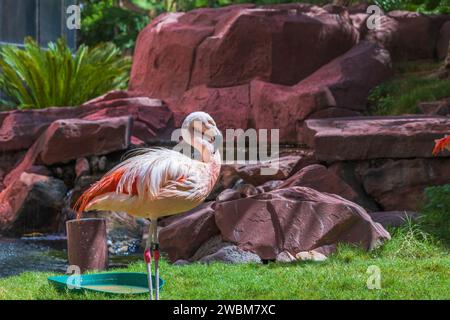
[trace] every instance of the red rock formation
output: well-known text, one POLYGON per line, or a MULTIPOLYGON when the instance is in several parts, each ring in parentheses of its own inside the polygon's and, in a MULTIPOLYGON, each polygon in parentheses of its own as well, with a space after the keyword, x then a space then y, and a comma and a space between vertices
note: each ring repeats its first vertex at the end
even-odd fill
POLYGON ((309 188, 299 187, 291 187, 257 195, 242 199, 220 203, 216 205, 215 220, 224 240, 236 244, 242 249, 256 253, 263 259, 275 259, 280 252, 287 251, 294 256, 301 251, 307 251, 341 242, 358 244, 367 249, 374 248, 382 241, 390 238, 389 233, 380 225, 373 222, 364 209, 338 196, 319 192, 309 188))
POLYGON ((179 97, 188 89, 201 85, 212 87, 227 87, 245 84, 256 78, 275 83, 289 85, 295 84, 332 59, 342 54, 356 44, 359 35, 346 14, 331 14, 317 7, 310 8, 302 7, 288 9, 281 6, 272 8, 253 8, 253 6, 234 6, 215 10, 201 9, 185 13, 171 13, 158 17, 140 34, 137 43, 130 85, 130 89, 151 96, 165 99, 179 97), (313 34, 320 35, 319 41, 313 34))
MULTIPOLYGON (((450 121, 449 117, 429 116, 391 116, 389 117, 364 117, 320 119, 312 119, 305 122, 304 138, 306 143, 315 150, 315 155, 318 160, 326 161, 361 160, 384 158, 412 158, 416 157, 425 158, 433 157, 432 152, 434 144, 434 140, 447 134, 450 127, 450 121)), ((449 155, 444 152, 441 156, 449 155)))

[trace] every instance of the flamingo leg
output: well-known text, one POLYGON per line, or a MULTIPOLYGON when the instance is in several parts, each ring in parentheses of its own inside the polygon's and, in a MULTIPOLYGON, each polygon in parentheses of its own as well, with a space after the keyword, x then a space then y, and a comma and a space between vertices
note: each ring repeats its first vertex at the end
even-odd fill
POLYGON ((159 301, 159 259, 160 255, 159 250, 159 245, 157 229, 157 220, 156 218, 153 222, 153 241, 152 245, 153 255, 155 262, 155 299, 159 301))
POLYGON ((144 253, 144 256, 146 264, 147 270, 148 284, 150 296, 150 300, 153 300, 153 291, 152 270, 152 261, 151 246, 152 240, 151 240, 153 235, 152 233, 152 229, 153 221, 151 221, 150 224, 146 246, 144 253))

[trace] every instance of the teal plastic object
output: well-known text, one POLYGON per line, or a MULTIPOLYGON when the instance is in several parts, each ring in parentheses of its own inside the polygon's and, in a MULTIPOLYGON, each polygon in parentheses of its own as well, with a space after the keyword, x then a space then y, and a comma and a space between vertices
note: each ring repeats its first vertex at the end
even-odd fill
MULTIPOLYGON (((53 285, 60 290, 67 290, 75 292, 86 291, 90 291, 111 294, 149 294, 147 275, 146 273, 103 273, 101 274, 93 274, 54 276, 48 278, 49 283, 53 285)), ((160 278, 160 291, 164 285, 164 280, 160 278)), ((155 277, 153 276, 153 284, 155 287, 155 277)))

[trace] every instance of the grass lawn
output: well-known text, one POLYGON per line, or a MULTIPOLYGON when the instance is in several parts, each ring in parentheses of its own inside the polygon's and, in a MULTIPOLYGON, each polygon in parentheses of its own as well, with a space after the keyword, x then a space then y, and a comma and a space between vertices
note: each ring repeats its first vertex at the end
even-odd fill
MULTIPOLYGON (((161 293, 161 299, 450 299, 450 261, 447 248, 436 242, 414 224, 394 231, 392 240, 382 247, 369 253, 343 245, 338 252, 324 262, 306 262, 293 264, 243 265, 230 265, 219 263, 209 265, 195 264, 184 266, 173 266, 164 261, 161 266, 162 277, 168 282, 161 293), (368 290, 366 282, 369 276, 366 269, 373 264, 381 269, 381 289, 368 290)), ((47 277, 53 275, 49 273, 24 273, 18 276, 0 279, 0 299, 146 299, 147 295, 133 296, 109 296, 101 294, 64 292, 57 291, 47 283, 47 277)), ((121 271, 145 272, 144 263, 136 263, 121 271)))

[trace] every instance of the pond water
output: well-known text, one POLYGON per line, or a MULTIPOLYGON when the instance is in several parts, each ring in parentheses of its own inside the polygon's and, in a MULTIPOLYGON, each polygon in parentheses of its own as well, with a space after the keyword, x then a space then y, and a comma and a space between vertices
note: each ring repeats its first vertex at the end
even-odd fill
MULTIPOLYGON (((67 261, 66 238, 59 236, 46 236, 44 237, 23 239, 16 239, 0 238, 0 278, 12 276, 28 271, 37 272, 35 271, 50 272, 65 273, 68 265, 67 261)), ((110 257, 110 267, 113 268, 126 266, 131 262, 137 261, 142 258, 140 253, 126 256, 116 256, 110 257)))

